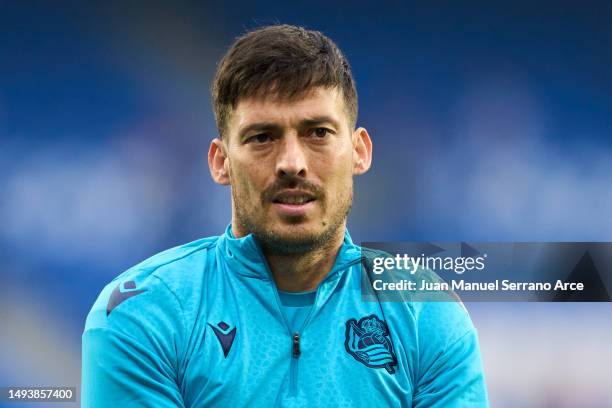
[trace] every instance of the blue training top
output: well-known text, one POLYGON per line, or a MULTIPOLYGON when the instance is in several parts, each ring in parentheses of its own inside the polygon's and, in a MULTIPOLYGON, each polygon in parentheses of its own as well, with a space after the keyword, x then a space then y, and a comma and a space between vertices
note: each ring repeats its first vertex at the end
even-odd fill
POLYGON ((369 252, 353 244, 347 231, 332 269, 318 287, 311 306, 302 304, 297 315, 287 315, 292 304, 283 304, 260 247, 252 235, 236 240, 229 226, 224 235, 203 239, 165 251, 124 272, 103 289, 88 316, 83 338, 82 407, 89 407, 318 407, 487 407, 488 403, 476 331, 461 302, 401 302, 363 301, 361 294, 362 260, 369 252))

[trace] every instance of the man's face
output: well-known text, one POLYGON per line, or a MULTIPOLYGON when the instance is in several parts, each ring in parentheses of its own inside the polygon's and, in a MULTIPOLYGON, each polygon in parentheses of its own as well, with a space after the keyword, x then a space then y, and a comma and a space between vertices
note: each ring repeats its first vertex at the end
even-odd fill
POLYGON ((270 97, 249 98, 239 101, 230 118, 223 146, 225 158, 224 165, 232 191, 234 235, 241 236, 252 233, 267 246, 284 253, 305 252, 322 246, 342 233, 352 200, 352 177, 356 170, 356 144, 359 135, 350 128, 342 94, 337 89, 317 87, 289 101, 270 97))

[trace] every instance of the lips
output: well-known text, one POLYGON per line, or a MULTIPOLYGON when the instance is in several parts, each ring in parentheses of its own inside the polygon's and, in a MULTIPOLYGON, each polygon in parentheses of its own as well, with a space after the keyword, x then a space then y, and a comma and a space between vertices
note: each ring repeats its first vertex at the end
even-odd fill
POLYGON ((315 200, 315 196, 310 193, 303 191, 298 191, 291 190, 285 191, 279 193, 274 196, 273 202, 278 204, 295 205, 302 205, 310 202, 315 200))
POLYGON ((290 217, 288 218, 302 217, 306 216, 309 211, 313 208, 316 197, 312 193, 302 190, 283 190, 273 196, 272 202, 275 209, 281 217, 290 217))

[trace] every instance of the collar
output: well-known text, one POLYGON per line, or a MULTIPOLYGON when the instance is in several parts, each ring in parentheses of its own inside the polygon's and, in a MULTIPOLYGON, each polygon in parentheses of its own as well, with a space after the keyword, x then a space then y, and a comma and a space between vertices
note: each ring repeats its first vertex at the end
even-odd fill
MULTIPOLYGON (((260 245, 256 238, 251 234, 241 238, 235 238, 232 231, 230 223, 226 229, 224 234, 220 236, 217 245, 218 254, 223 258, 232 271, 244 276, 266 280, 273 280, 270 270, 260 245)), ((347 229, 345 229, 344 239, 333 266, 329 273, 324 280, 328 279, 333 275, 342 273, 347 267, 360 261, 361 255, 361 251, 359 247, 354 244, 347 229)))

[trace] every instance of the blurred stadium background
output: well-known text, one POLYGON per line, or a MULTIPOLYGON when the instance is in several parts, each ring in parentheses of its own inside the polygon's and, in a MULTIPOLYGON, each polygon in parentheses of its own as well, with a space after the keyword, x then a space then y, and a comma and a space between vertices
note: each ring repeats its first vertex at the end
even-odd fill
MULTIPOLYGON (((215 131, 208 89, 217 61, 234 37, 249 29, 271 23, 292 23, 324 31, 340 45, 352 63, 360 98, 359 124, 368 128, 376 144, 373 171, 356 180, 356 199, 349 225, 355 241, 429 240, 436 241, 612 241, 612 7, 610 3, 522 2, 507 4, 439 2, 428 7, 398 2, 239 2, 183 2, 179 5, 160 2, 0 2, 0 386, 80 385, 80 338, 86 314, 101 288, 117 274, 156 252, 204 236, 219 234, 229 221, 229 191, 210 182, 206 161, 207 146, 215 131)), ((467 305, 480 335, 491 403, 495 407, 612 407, 612 304, 472 303, 467 305)))

